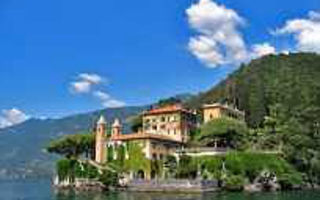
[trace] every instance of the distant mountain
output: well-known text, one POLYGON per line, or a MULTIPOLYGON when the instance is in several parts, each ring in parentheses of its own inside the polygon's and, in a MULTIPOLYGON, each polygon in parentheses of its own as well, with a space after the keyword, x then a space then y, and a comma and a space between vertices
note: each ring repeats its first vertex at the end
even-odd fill
MULTIPOLYGON (((130 133, 130 118, 151 107, 149 106, 138 106, 136 107, 127 107, 98 110, 98 111, 70 116, 60 119, 49 119, 45 120, 35 119, 31 119, 15 126, 3 129, 0 129, 0 179, 15 179, 24 177, 29 178, 52 175, 54 168, 54 161, 57 157, 51 154, 47 154, 44 150, 50 141, 66 134, 73 134, 85 131, 90 131, 101 114, 104 115, 109 124, 116 118, 120 118, 124 126, 123 129, 124 133, 130 133)), ((184 102, 190 99, 192 95, 186 94, 179 94, 172 98, 167 98, 177 100, 184 102)))
POLYGON ((124 125, 124 132, 129 132, 130 128, 128 119, 133 116, 141 112, 147 107, 143 106, 140 107, 127 107, 110 109, 106 109, 84 114, 80 114, 60 119, 46 119, 48 120, 31 119, 21 124, 15 126, 0 130, 0 179, 17 178, 27 177, 48 176, 52 174, 54 162, 52 162, 56 157, 48 154, 44 152, 44 149, 51 140, 66 134, 72 134, 84 131, 89 131, 93 126, 100 114, 103 114, 110 124, 114 118, 120 118, 124 125))

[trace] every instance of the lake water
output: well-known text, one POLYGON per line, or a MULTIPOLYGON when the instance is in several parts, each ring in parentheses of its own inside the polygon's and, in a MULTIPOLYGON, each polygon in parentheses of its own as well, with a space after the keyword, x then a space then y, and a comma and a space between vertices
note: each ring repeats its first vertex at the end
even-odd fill
POLYGON ((33 181, 4 181, 0 182, 0 200, 320 200, 320 192, 312 191, 285 192, 273 193, 259 193, 255 194, 239 193, 227 193, 225 192, 199 195, 201 194, 189 194, 191 195, 182 194, 149 193, 125 193, 127 192, 104 194, 95 193, 73 194, 59 194, 53 191, 48 180, 35 180, 33 181))

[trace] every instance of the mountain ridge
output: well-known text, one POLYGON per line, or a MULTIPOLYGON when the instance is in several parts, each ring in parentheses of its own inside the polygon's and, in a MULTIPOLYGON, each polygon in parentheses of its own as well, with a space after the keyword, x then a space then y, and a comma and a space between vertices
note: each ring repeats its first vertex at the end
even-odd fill
POLYGON ((45 153, 44 149, 51 140, 66 134, 73 134, 79 132, 91 130, 100 114, 103 114, 110 124, 114 118, 120 118, 124 125, 124 132, 129 132, 130 126, 128 119, 146 109, 146 106, 131 106, 129 107, 108 109, 104 109, 91 112, 68 116, 60 119, 30 119, 20 124, 0 130, 0 151, 2 156, 0 158, 0 179, 13 179, 30 177, 47 176, 51 175, 53 172, 53 167, 55 156, 45 153))

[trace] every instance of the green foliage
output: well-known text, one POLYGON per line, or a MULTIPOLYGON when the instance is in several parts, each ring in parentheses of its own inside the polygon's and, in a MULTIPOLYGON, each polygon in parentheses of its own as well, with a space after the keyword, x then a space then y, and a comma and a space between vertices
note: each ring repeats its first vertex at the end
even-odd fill
POLYGON ((129 171, 132 170, 136 172, 140 170, 142 170, 146 173, 149 173, 150 175, 151 169, 151 164, 149 160, 145 158, 145 156, 139 143, 133 142, 131 142, 127 144, 127 146, 129 155, 129 159, 125 159, 124 164, 124 169, 125 171, 129 171))
POLYGON ((99 173, 96 167, 91 165, 88 163, 81 163, 77 162, 75 165, 75 177, 80 178, 86 178, 93 179, 98 177, 99 175, 99 173))
POLYGON ((157 104, 159 107, 170 105, 172 105, 182 103, 182 102, 181 100, 174 97, 170 97, 170 98, 160 100, 157 104))
POLYGON ((209 156, 204 156, 198 159, 198 161, 201 166, 202 175, 205 176, 210 179, 216 179, 221 180, 224 172, 223 171, 223 163, 225 158, 221 156, 213 156, 215 157, 209 156))
POLYGON ((227 177, 225 181, 225 187, 224 185, 225 189, 226 189, 230 191, 241 191, 243 189, 245 182, 245 178, 241 175, 231 175, 227 177))
POLYGON ((73 160, 65 159, 60 159, 62 160, 58 160, 56 164, 57 174, 60 180, 63 180, 67 178, 71 178, 71 177, 73 174, 73 170, 74 162, 73 160))
POLYGON ((256 128, 262 125, 265 116, 270 114, 269 110, 270 106, 278 103, 282 105, 288 116, 289 114, 294 115, 297 110, 306 108, 310 106, 319 106, 320 102, 320 82, 319 84, 320 70, 319 66, 320 60, 320 56, 316 54, 300 53, 287 55, 268 56, 255 60, 248 64, 241 66, 237 71, 233 73, 224 81, 210 90, 195 97, 186 103, 188 106, 200 108, 203 103, 208 103, 226 101, 230 103, 235 103, 237 107, 246 112, 246 120, 250 127, 256 128))
POLYGON ((57 173, 60 180, 62 180, 68 178, 72 181, 76 178, 91 178, 89 179, 97 178, 99 174, 97 169, 93 166, 88 163, 81 163, 76 160, 70 159, 60 159, 62 160, 58 160, 56 164, 57 173))
POLYGON ((281 186, 282 189, 291 189, 295 186, 300 186, 303 182, 302 178, 300 174, 292 173, 290 174, 283 174, 278 178, 278 182, 281 186))
POLYGON ((283 153, 285 159, 299 171, 306 174, 308 182, 320 184, 320 93, 320 55, 307 53, 295 53, 297 54, 270 56, 266 56, 260 59, 255 60, 248 64, 241 66, 237 71, 233 73, 224 81, 209 91, 201 94, 187 102, 187 105, 199 108, 203 103, 220 102, 227 102, 235 104, 240 110, 244 110, 246 114, 246 122, 251 129, 246 139, 252 150, 277 150, 283 153))
POLYGON ((91 152, 94 147, 94 142, 95 140, 94 135, 90 134, 75 134, 73 135, 67 135, 60 138, 51 142, 47 148, 47 152, 59 154, 64 156, 67 158, 76 158, 80 156, 82 154, 86 154, 87 157, 91 152))
POLYGON ((166 157, 164 163, 166 171, 165 177, 168 178, 172 177, 171 178, 176 176, 177 171, 177 167, 178 163, 177 162, 176 157, 169 155, 167 156, 166 157))
POLYGON ((177 173, 177 178, 196 178, 198 169, 198 163, 196 160, 191 157, 187 156, 181 156, 178 164, 177 173))
POLYGON ((233 181, 233 176, 240 177, 247 179, 249 182, 253 182, 263 171, 273 172, 279 179, 284 181, 288 180, 288 182, 298 184, 301 179, 301 174, 294 169, 288 162, 283 159, 278 155, 274 154, 259 153, 241 152, 231 152, 224 156, 204 156, 195 158, 185 157, 180 161, 178 170, 178 174, 180 178, 193 177, 197 174, 197 170, 201 169, 201 174, 207 178, 212 179, 225 180, 231 177, 231 181, 233 181))
POLYGON ((139 115, 132 117, 130 120, 131 129, 133 132, 137 132, 142 129, 143 123, 142 119, 142 115, 139 114, 139 115))
POLYGON ((161 177, 163 173, 164 169, 163 168, 164 165, 163 161, 159 160, 152 160, 150 164, 151 166, 151 172, 154 172, 154 175, 158 176, 156 177, 161 177))
POLYGON ((244 148, 246 143, 246 138, 248 133, 248 129, 245 123, 241 121, 226 117, 222 117, 224 118, 219 118, 211 121, 205 124, 201 127, 201 134, 198 134, 196 140, 197 138, 198 142, 206 145, 212 145, 215 139, 226 139, 228 146, 239 149, 244 148))
POLYGON ((112 162, 113 161, 114 151, 112 146, 108 146, 107 149, 107 162, 112 162))
POLYGON ((302 177, 290 164, 283 159, 279 157, 279 155, 260 153, 238 152, 234 152, 230 153, 226 156, 225 162, 226 168, 229 173, 237 175, 241 175, 248 178, 252 182, 262 171, 267 170, 275 173, 279 178, 285 174, 290 174, 302 177))
POLYGON ((99 177, 99 181, 100 181, 107 187, 113 187, 118 186, 118 174, 113 172, 107 171, 103 171, 103 172, 99 177))

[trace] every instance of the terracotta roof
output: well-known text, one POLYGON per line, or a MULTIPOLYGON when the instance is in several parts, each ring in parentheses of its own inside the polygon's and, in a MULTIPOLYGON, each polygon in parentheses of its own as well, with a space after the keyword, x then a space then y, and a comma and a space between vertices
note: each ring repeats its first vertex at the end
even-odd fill
POLYGON ((179 104, 173 104, 175 105, 170 105, 162 107, 152 109, 145 112, 143 113, 146 115, 160 114, 164 113, 175 112, 183 111, 184 112, 190 112, 190 111, 184 108, 179 104))
POLYGON ((239 113, 239 114, 244 115, 244 112, 239 110, 236 108, 234 108, 226 104, 215 103, 213 104, 204 104, 202 108, 205 109, 216 108, 220 108, 228 110, 239 113))
POLYGON ((141 132, 143 133, 138 133, 124 134, 113 136, 112 135, 111 140, 116 141, 121 141, 134 140, 147 139, 151 139, 167 141, 172 142, 181 143, 183 142, 179 141, 167 136, 154 134, 146 133, 145 133, 141 132))

